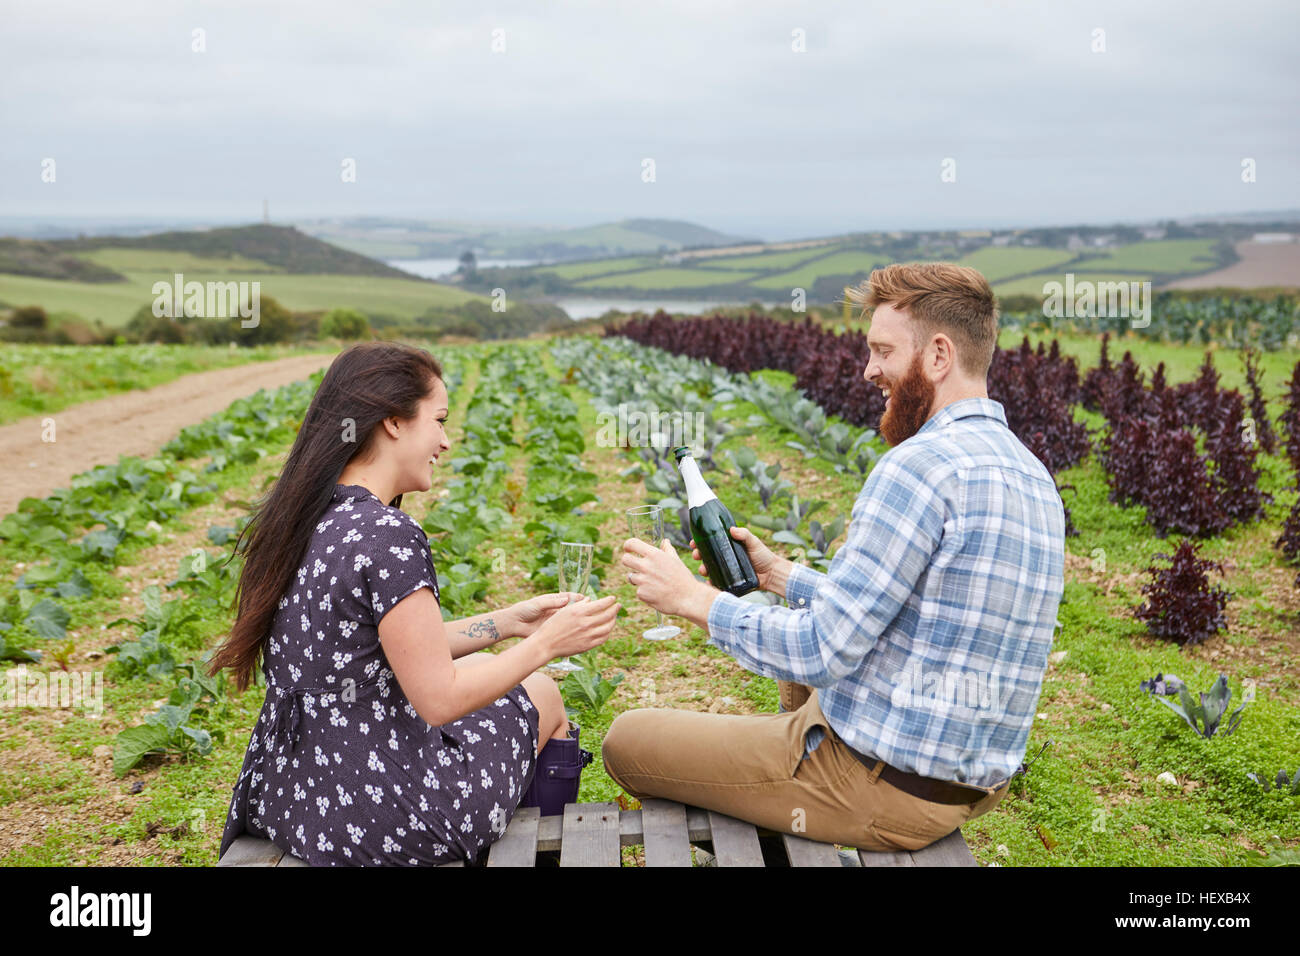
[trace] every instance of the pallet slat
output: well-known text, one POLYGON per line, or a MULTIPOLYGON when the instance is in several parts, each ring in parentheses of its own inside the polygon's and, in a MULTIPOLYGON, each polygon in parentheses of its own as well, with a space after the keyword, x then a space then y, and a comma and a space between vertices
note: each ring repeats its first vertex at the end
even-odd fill
POLYGON ((217 867, 256 866, 264 866, 275 867, 285 852, 268 840, 246 834, 237 838, 217 863, 217 867))
POLYGON ((761 867, 765 866, 756 829, 753 825, 723 814, 710 811, 708 815, 712 837, 713 851, 719 867, 761 867))
POLYGON ((974 858, 959 828, 940 840, 920 850, 913 851, 911 855, 915 866, 977 867, 978 863, 974 858))
POLYGON ((911 867, 915 865, 911 854, 906 851, 874 851, 858 850, 858 857, 863 867, 911 867))
MULTIPOLYGON (((556 852, 561 850, 563 832, 562 815, 541 816, 538 832, 538 852, 556 852)), ((619 837, 621 846, 643 845, 643 822, 641 810, 621 811, 619 818, 619 837)), ((686 807, 688 837, 692 843, 709 841, 711 837, 708 811, 694 807, 686 807)), ((584 808, 593 804, 576 804, 584 808)))
POLYGON ((782 841, 792 867, 837 867, 841 866, 837 849, 833 844, 816 842, 790 834, 782 834, 782 841))
POLYGON ((688 867, 692 865, 685 805, 667 800, 648 798, 642 801, 643 842, 645 853, 645 866, 650 867, 688 867))
MULTIPOLYGON (((560 851, 562 866, 620 866, 619 846, 646 845, 646 866, 690 866, 690 843, 712 843, 718 866, 764 866, 758 830, 752 825, 726 815, 665 800, 646 799, 643 809, 621 812, 614 803, 568 804, 563 815, 540 817, 538 808, 519 808, 503 836, 489 850, 487 866, 535 866, 538 852, 560 851)), ((959 829, 921 850, 888 852, 858 851, 857 857, 863 867, 916 866, 979 866, 959 829)), ((275 846, 271 841, 245 834, 237 839, 216 865, 220 867, 251 866, 308 867, 307 863, 275 846)), ((779 834, 792 866, 842 866, 837 848, 788 834, 779 834)), ((441 865, 465 867, 464 860, 441 865)))
POLYGON ((619 806, 611 802, 586 804, 569 804, 564 809, 560 867, 588 866, 621 866, 619 806))
POLYGON ((524 807, 518 809, 512 818, 503 837, 490 847, 487 865, 491 867, 532 867, 536 865, 540 808, 536 807, 524 807))

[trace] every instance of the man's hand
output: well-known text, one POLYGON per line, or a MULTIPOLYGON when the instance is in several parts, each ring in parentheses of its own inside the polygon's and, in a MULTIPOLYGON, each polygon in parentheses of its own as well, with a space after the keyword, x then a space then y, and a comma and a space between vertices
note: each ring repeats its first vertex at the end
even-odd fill
POLYGON ((658 549, 640 539, 630 539, 624 542, 621 562, 628 571, 628 581, 636 587, 636 598, 664 614, 684 617, 702 626, 707 626, 708 609, 718 591, 706 583, 698 581, 678 556, 671 543, 666 538, 658 549))
MULTIPOLYGON (((729 530, 732 537, 743 544, 754 570, 761 590, 773 591, 784 597, 786 580, 788 579, 790 562, 786 559, 780 558, 747 529, 732 526, 729 530)), ((693 538, 690 542, 693 558, 697 560, 703 559, 693 538)), ((699 570, 700 575, 707 576, 707 570, 701 562, 699 570)))

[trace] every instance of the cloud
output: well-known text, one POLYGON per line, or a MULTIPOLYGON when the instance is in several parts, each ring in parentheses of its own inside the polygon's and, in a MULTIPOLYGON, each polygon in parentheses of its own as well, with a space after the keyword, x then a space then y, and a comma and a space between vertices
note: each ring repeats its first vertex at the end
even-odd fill
POLYGON ((20 213, 175 215, 241 209, 256 219, 263 196, 284 216, 363 212, 579 224, 634 215, 674 216, 771 236, 887 226, 1130 218, 1300 205, 1299 69, 1291 48, 1300 16, 1288 2, 1254 2, 1225 7, 1162 0, 1056 5, 1017 0, 785 4, 761 2, 534 3, 319 2, 55 2, 11 12, 0 48, 0 107, 8 130, 0 149, 0 202, 20 213), (1236 174, 1245 155, 1259 160, 1259 181, 1247 188, 1236 174), (46 156, 58 161, 57 183, 41 183, 38 164, 46 156), (957 159, 958 182, 939 183, 940 161, 957 159), (341 182, 340 162, 356 159, 357 183, 341 182), (656 183, 641 182, 642 159, 656 160, 656 183), (1105 53, 1091 52, 1096 28, 1105 30, 1105 53), (203 30, 204 52, 193 52, 195 30, 203 30), (800 30, 807 52, 793 51, 800 30))

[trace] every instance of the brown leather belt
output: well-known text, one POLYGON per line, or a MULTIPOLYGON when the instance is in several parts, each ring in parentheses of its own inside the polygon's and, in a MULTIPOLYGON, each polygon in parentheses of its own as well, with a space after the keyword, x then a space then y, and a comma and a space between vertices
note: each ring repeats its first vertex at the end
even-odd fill
POLYGON ((978 789, 962 784, 930 778, 899 770, 874 757, 868 757, 843 744, 850 753, 870 771, 874 772, 877 764, 881 765, 879 777, 898 789, 918 798, 931 802, 948 805, 968 804, 978 802, 999 789, 1001 785, 990 790, 978 789))

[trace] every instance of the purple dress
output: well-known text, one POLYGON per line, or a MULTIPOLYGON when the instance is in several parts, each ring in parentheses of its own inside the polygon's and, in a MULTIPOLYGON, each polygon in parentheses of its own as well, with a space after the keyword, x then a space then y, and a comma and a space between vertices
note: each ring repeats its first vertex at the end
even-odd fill
POLYGON ((363 486, 338 485, 314 532, 304 558, 274 616, 263 654, 268 691, 235 786, 219 852, 223 853, 243 832, 266 839, 312 865, 428 865, 473 858, 501 836, 531 780, 539 734, 538 712, 521 684, 488 706, 442 726, 430 726, 417 713, 394 677, 376 630, 384 614, 421 586, 440 594, 426 535, 412 516, 384 504, 363 486))

